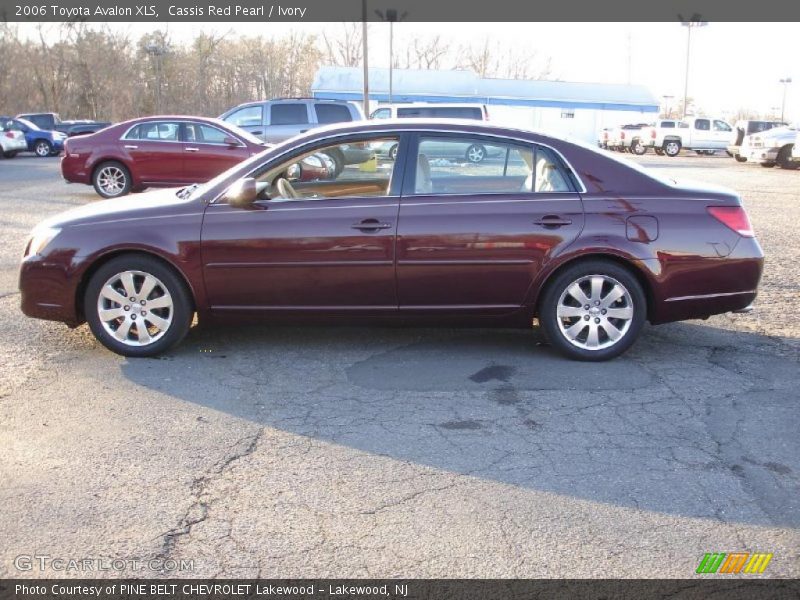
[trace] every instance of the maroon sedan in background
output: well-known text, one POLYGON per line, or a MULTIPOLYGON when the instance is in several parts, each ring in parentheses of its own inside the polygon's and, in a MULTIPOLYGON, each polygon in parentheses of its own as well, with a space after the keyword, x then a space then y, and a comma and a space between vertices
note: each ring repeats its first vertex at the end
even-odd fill
POLYGON ((169 349, 186 335, 196 311, 200 322, 317 316, 422 319, 435 323, 471 320, 485 326, 530 327, 535 318, 554 347, 571 358, 602 361, 619 355, 632 345, 646 319, 655 324, 745 309, 755 300, 764 258, 738 194, 727 189, 676 184, 603 151, 534 133, 470 122, 406 120, 346 124, 319 129, 258 154, 201 186, 88 205, 49 219, 35 228, 25 248, 20 277, 22 310, 28 315, 77 325, 86 320, 95 336, 108 348, 126 356, 151 356, 169 349), (302 181, 297 165, 313 154, 334 152, 348 144, 397 144, 397 159, 347 166, 331 180, 302 181), (454 149, 476 144, 489 150, 485 161, 472 164, 454 149))
MULTIPOLYGON (((127 121, 107 128, 99 132, 67 140, 61 164, 62 174, 66 181, 93 185, 98 194, 105 198, 113 198, 150 187, 169 187, 205 182, 247 158, 267 149, 268 145, 246 131, 217 119, 197 117, 155 116, 127 121)), ((303 180, 332 177, 333 166, 324 156, 308 157, 302 164, 303 180)))

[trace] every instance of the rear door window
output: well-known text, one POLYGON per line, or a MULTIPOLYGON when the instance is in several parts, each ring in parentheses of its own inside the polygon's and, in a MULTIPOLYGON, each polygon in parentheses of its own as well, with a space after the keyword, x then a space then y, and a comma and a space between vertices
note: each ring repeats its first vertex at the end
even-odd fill
POLYGON ((352 121, 352 117, 349 108, 346 106, 341 104, 325 103, 319 103, 314 105, 318 123, 322 124, 326 124, 352 121))
POLYGON ((701 130, 706 131, 710 130, 710 121, 707 119, 696 119, 693 127, 697 130, 701 130))
POLYGON ((309 122, 306 104, 302 103, 281 103, 270 106, 270 125, 283 125, 306 124, 309 122))

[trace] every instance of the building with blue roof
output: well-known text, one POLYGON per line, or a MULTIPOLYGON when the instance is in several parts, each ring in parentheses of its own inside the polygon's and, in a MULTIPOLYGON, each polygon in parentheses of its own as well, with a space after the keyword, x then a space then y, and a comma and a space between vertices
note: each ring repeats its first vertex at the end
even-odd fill
MULTIPOLYGON (((594 141, 601 128, 631 123, 649 123, 657 118, 660 107, 658 101, 646 87, 637 85, 590 83, 541 80, 519 80, 482 78, 470 70, 433 70, 393 69, 392 103, 473 103, 486 105, 492 121, 520 127, 526 127, 562 136, 594 141)), ((331 66, 319 68, 312 85, 312 95, 316 98, 362 102, 363 70, 358 67, 342 67, 331 66)), ((370 109, 389 102, 388 68, 369 70, 370 109)))

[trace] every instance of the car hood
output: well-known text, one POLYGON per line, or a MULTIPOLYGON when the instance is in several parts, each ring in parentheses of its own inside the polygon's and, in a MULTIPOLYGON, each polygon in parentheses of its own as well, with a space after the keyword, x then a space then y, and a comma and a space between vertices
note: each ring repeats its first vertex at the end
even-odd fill
POLYGON ((199 199, 182 199, 175 195, 178 188, 170 188, 139 194, 135 194, 122 198, 105 200, 92 203, 60 213, 40 223, 37 227, 56 227, 61 228, 92 223, 109 222, 172 215, 186 210, 192 206, 198 206, 197 211, 201 210, 199 199))

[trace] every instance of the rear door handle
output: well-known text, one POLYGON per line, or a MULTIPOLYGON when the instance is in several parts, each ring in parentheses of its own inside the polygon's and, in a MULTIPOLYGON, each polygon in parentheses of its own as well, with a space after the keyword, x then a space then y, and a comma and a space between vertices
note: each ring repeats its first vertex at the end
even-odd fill
POLYGON ((185 148, 185 151, 190 152, 198 152, 199 150, 199 148, 193 147, 189 147, 185 148))
POLYGON ((572 224, 572 220, 563 218, 556 215, 546 215, 538 220, 534 221, 534 224, 542 226, 548 228, 553 228, 565 226, 572 224))
POLYGON ((351 228, 356 229, 363 231, 376 231, 386 229, 393 227, 391 223, 380 222, 379 220, 370 218, 371 219, 365 219, 352 225, 351 228))

